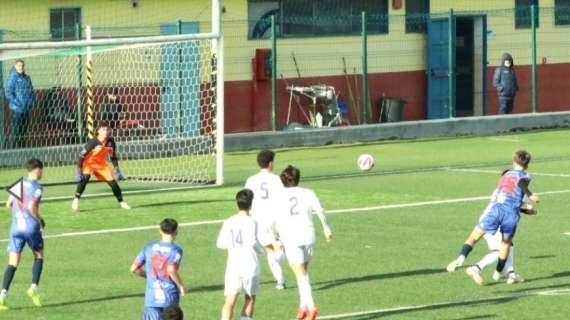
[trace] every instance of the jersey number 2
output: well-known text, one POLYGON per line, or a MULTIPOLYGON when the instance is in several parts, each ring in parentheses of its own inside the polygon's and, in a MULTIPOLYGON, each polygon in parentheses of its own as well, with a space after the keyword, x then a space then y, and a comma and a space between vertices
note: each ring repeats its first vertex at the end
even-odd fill
POLYGON ((291 197, 289 200, 292 205, 291 206, 290 211, 290 215, 293 216, 298 215, 299 213, 297 206, 298 208, 298 198, 296 197, 291 197))

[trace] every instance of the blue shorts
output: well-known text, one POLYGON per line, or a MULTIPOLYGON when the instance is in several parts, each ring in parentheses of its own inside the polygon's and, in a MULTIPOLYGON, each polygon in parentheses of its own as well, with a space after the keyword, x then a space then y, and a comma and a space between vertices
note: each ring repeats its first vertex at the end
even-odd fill
POLYGON ((144 310, 142 318, 142 320, 161 320, 160 314, 161 314, 164 309, 165 308, 151 307, 145 307, 144 310))
POLYGON ((508 211, 496 206, 495 206, 482 218, 478 225, 480 229, 487 233, 495 234, 500 227, 504 239, 512 239, 515 235, 517 226, 520 219, 520 214, 508 211))
POLYGON ((26 244, 30 247, 32 251, 37 252, 42 250, 44 246, 43 238, 41 232, 37 231, 38 232, 33 232, 28 234, 24 233, 12 234, 9 239, 8 252, 11 253, 16 253, 21 254, 26 244))

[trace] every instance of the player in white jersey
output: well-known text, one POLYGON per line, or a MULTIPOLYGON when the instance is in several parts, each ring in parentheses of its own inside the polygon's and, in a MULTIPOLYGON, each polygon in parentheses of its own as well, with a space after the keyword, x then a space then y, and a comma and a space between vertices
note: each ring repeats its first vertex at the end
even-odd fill
POLYGON ((217 247, 228 251, 228 256, 225 277, 225 287, 224 291, 226 298, 222 311, 222 320, 231 320, 234 306, 238 299, 240 294, 245 294, 245 302, 241 314, 240 320, 250 320, 253 316, 256 293, 260 283, 260 271, 258 259, 258 255, 263 254, 263 250, 257 240, 257 224, 249 215, 254 195, 252 191, 248 189, 243 189, 237 193, 236 200, 239 212, 225 221, 219 234, 217 242, 217 247))
POLYGON ((300 307, 296 319, 305 320, 315 320, 320 312, 314 303, 308 271, 308 266, 313 256, 314 246, 316 241, 312 215, 317 215, 323 227, 325 238, 329 243, 332 239, 332 231, 328 223, 322 207, 315 193, 311 190, 299 187, 300 173, 299 169, 289 165, 281 174, 280 178, 285 187, 282 195, 280 208, 274 226, 283 244, 288 261, 296 277, 300 298, 300 307))
POLYGON ((275 153, 270 150, 261 150, 257 156, 257 162, 260 168, 260 172, 248 178, 244 187, 253 191, 254 195, 251 212, 252 218, 257 222, 258 230, 258 237, 259 241, 264 248, 267 254, 267 260, 271 271, 277 283, 276 288, 280 290, 285 288, 285 280, 281 264, 284 260, 284 254, 280 244, 271 226, 275 217, 276 204, 279 198, 279 194, 284 188, 279 176, 272 173, 274 166, 275 153))

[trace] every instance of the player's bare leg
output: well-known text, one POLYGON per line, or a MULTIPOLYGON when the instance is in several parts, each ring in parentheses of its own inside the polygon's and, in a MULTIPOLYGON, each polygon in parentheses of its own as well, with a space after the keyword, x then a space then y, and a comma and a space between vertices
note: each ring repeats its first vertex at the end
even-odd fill
POLYGON ((319 313, 319 309, 315 305, 312 294, 312 290, 308 273, 308 262, 300 265, 290 265, 296 277, 300 298, 300 305, 296 320, 297 319, 301 320, 306 319, 311 320, 316 319, 319 313))
POLYGON ((271 244, 264 247, 267 254, 267 260, 271 271, 277 283, 276 287, 278 290, 282 290, 286 288, 285 280, 281 264, 284 259, 284 253, 281 245, 277 244, 271 244))
POLYGON ((255 303, 255 296, 250 296, 246 294, 245 297, 244 305, 241 314, 241 319, 239 320, 248 320, 253 318, 255 303))
POLYGON ((6 302, 9 288, 11 284, 17 268, 20 262, 21 258, 21 254, 17 253, 10 253, 9 256, 8 266, 6 267, 3 280, 2 289, 0 292, 0 312, 8 309, 6 302))
POLYGON ((448 272, 454 272, 457 268, 462 266, 466 258, 469 254, 474 246, 486 233, 478 227, 475 227, 469 236, 466 240, 462 248, 459 256, 448 264, 447 269, 448 272))
POLYGON ((231 295, 226 297, 225 303, 222 309, 221 316, 221 320, 231 320, 234 307, 239 297, 239 295, 235 294, 237 295, 231 295))
POLYGON ((34 256, 34 264, 32 270, 32 283, 30 287, 27 292, 28 296, 32 299, 33 306, 40 307, 42 306, 40 297, 39 292, 39 283, 41 275, 43 268, 43 258, 44 260, 43 250, 33 252, 34 256))

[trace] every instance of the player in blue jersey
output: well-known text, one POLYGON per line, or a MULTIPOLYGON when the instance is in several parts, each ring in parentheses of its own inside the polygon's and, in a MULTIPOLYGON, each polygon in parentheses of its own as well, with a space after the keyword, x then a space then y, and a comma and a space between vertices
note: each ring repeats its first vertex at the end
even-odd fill
POLYGON ((11 196, 8 199, 6 206, 12 210, 12 222, 8 247, 9 259, 8 265, 5 270, 2 287, 0 294, 0 311, 8 309, 6 302, 9 288, 13 279, 21 258, 21 254, 26 244, 33 250, 34 262, 32 270, 32 282, 31 286, 27 292, 35 306, 41 307, 40 297, 38 291, 38 287, 43 267, 43 250, 44 244, 42 236, 42 231, 45 226, 44 221, 38 211, 42 195, 42 186, 38 183, 42 177, 43 165, 41 161, 37 159, 31 159, 26 164, 26 168, 28 172, 28 177, 23 180, 23 192, 21 201, 11 196))
MULTIPOLYGON (((465 259, 469 254, 476 243, 487 234, 494 234, 500 230, 502 237, 496 271, 497 273, 502 274, 505 267, 512 243, 520 217, 520 212, 529 213, 521 209, 525 195, 533 202, 539 202, 539 197, 533 194, 529 189, 531 178, 526 171, 531 160, 531 154, 524 150, 520 150, 514 153, 513 162, 513 169, 507 170, 503 172, 493 196, 494 200, 489 207, 486 214, 482 218, 465 242, 461 250, 459 257, 452 261, 447 267, 448 272, 453 272, 457 267, 462 266, 465 259)), ((467 273, 479 284, 483 284, 482 276, 472 274, 473 269, 469 268, 467 273)))
POLYGON ((147 243, 144 248, 138 255, 130 268, 131 272, 147 279, 145 295, 145 305, 142 320, 160 320, 160 315, 163 310, 169 307, 178 305, 180 296, 184 296, 187 292, 182 280, 178 272, 183 253, 182 249, 174 243, 177 233, 178 224, 176 220, 172 219, 164 219, 160 224, 160 232, 162 240, 147 243))

